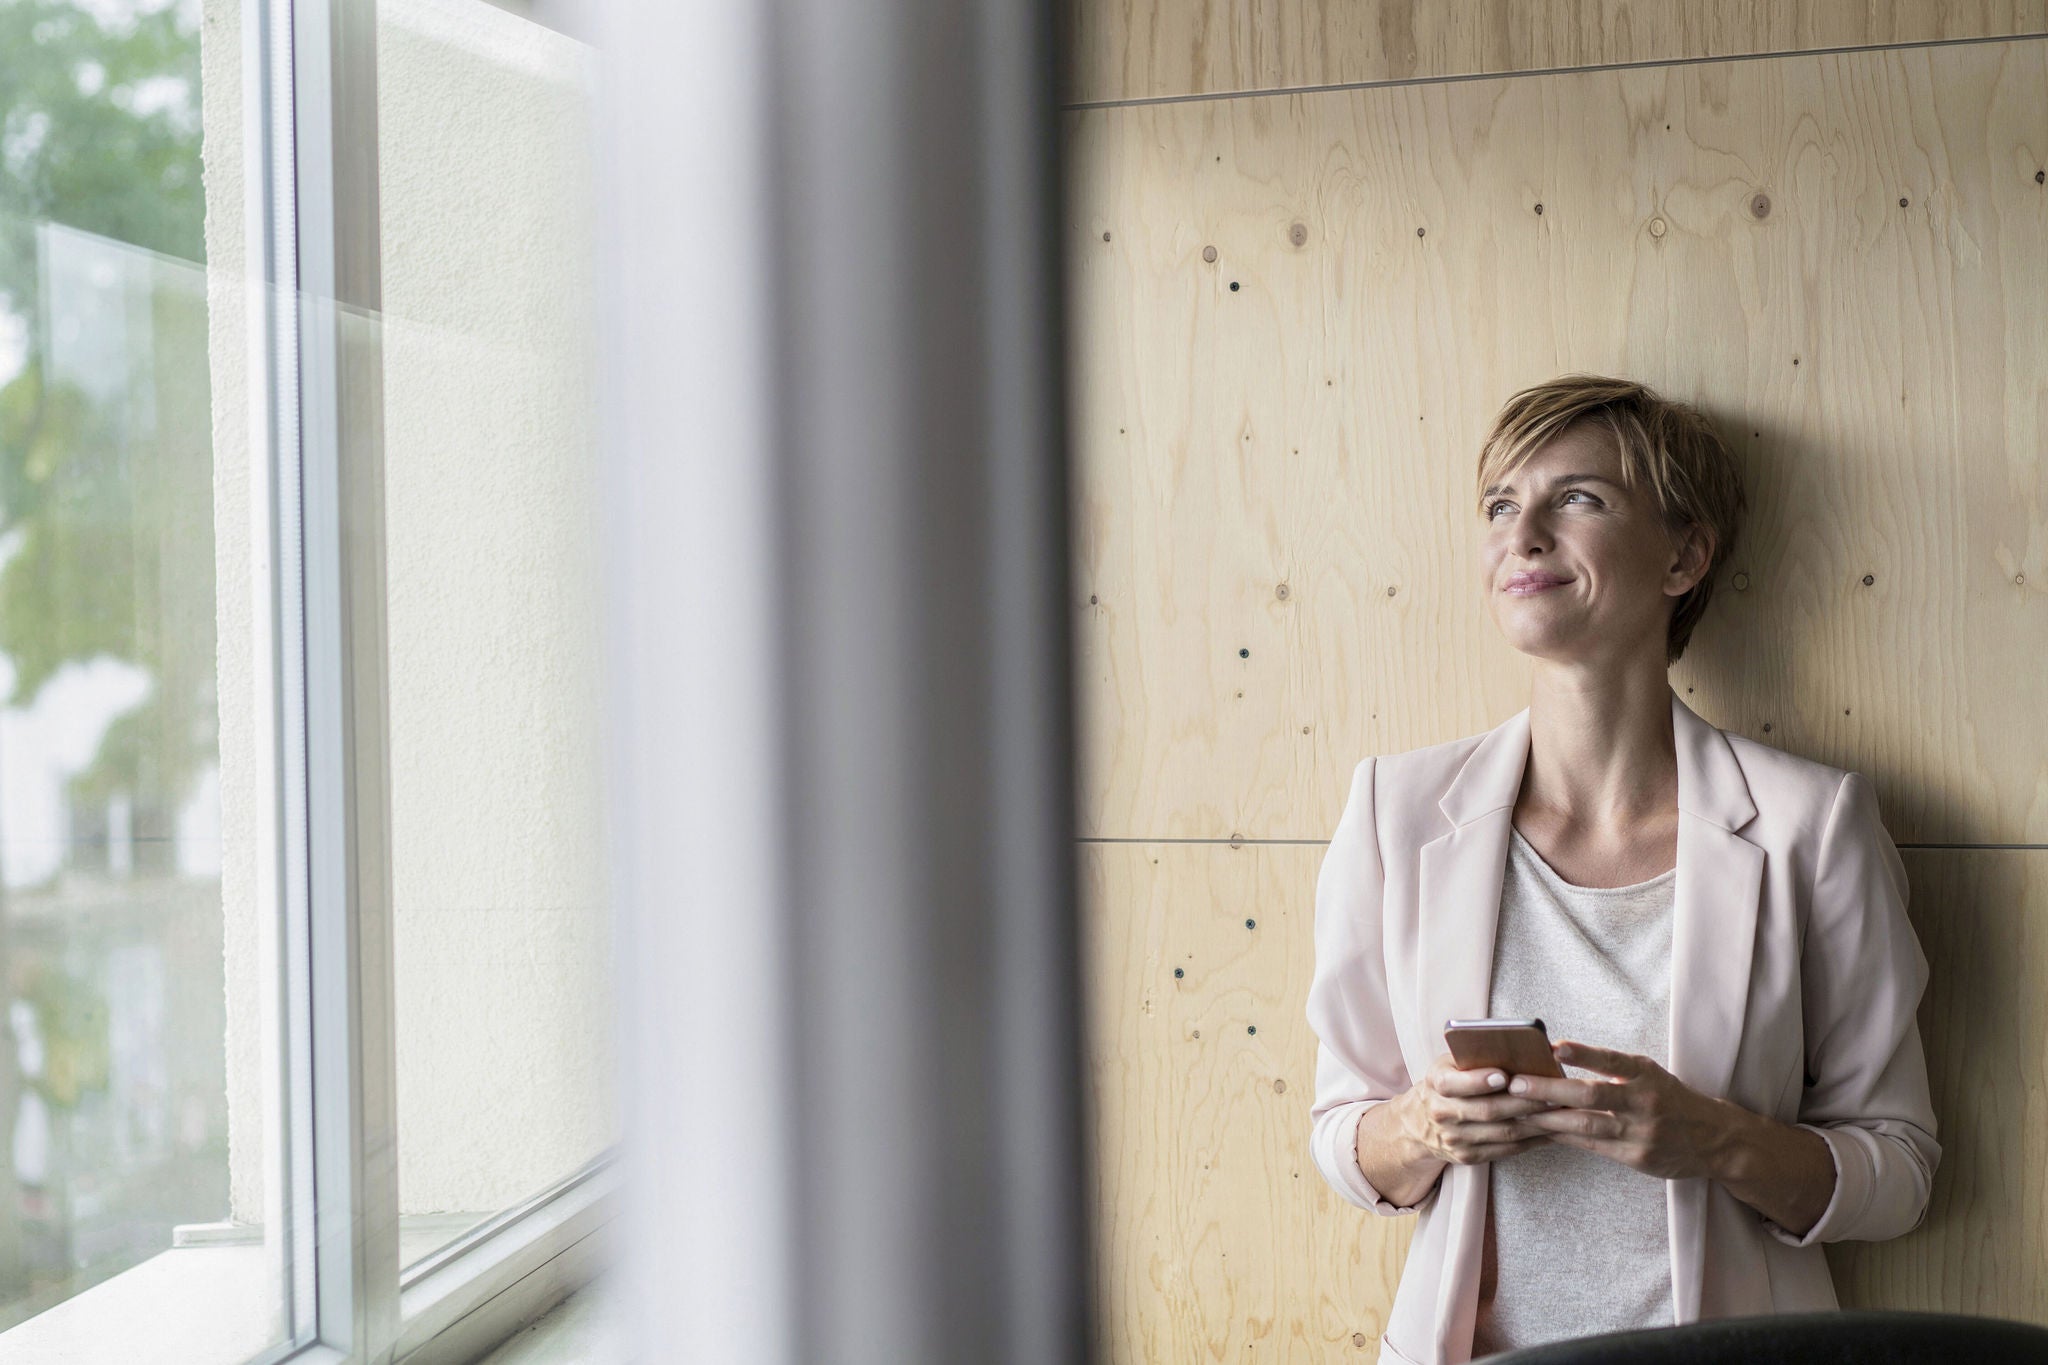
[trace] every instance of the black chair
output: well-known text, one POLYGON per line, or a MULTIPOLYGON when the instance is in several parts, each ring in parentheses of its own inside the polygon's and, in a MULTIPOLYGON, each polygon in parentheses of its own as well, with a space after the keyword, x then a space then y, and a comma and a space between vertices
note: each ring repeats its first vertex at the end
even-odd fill
POLYGON ((1936 1312, 1845 1310, 1716 1319, 1664 1328, 1614 1332, 1487 1355, 1474 1360, 1491 1365, 1949 1365, 2048 1365, 2048 1327, 2002 1319, 1936 1312))

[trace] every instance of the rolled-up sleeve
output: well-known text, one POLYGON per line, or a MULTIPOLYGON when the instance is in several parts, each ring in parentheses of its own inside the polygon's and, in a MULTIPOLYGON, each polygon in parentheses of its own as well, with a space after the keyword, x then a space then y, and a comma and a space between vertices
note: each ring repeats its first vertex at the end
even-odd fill
POLYGON ((1930 970, 1907 914, 1909 887, 1900 854, 1881 821, 1873 787, 1862 773, 1846 772, 1837 791, 1822 839, 1801 960, 1807 1077, 1797 1125, 1817 1133, 1828 1145, 1837 1172, 1833 1195, 1817 1222, 1801 1236, 1765 1218, 1765 1226, 1776 1239, 1796 1247, 1842 1240, 1882 1240, 1909 1232, 1924 1220, 1940 1155, 1917 1011, 1930 970))
POLYGON ((1311 1111, 1310 1143, 1313 1159, 1327 1182, 1349 1202, 1387 1216, 1412 1213, 1434 1198, 1435 1190, 1415 1205, 1399 1205, 1383 1197, 1361 1171, 1356 1158, 1357 1124, 1367 1111, 1405 1091, 1411 1082, 1397 1040, 1387 987, 1382 936, 1383 873, 1374 808, 1376 758, 1368 757, 1356 766, 1343 812, 1320 867, 1315 889, 1315 969, 1307 1000, 1307 1020, 1318 1041, 1315 1096, 1311 1111))

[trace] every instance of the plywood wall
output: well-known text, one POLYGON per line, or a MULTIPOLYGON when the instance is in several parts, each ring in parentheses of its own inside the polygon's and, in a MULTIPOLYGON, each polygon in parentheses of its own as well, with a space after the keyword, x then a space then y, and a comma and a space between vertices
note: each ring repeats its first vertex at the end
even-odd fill
POLYGON ((1065 0, 1070 55, 1063 87, 1072 102, 1085 103, 1581 67, 2003 37, 2048 32, 2048 0, 1251 0, 1244 4, 1221 0, 1065 0))
POLYGON ((1408 1225, 1348 1206, 1325 1187, 1306 1153, 1315 1043, 1301 1018, 1311 968, 1313 879, 1356 759, 1477 732, 1527 704, 1526 662, 1500 642, 1480 603, 1473 463, 1484 426, 1513 389, 1572 368, 1628 374, 1705 405, 1738 441, 1754 508, 1741 551, 1673 681, 1695 710, 1736 733, 1871 775, 1914 880, 1912 912, 1936 975, 1922 1011, 1947 1155, 1927 1227, 1894 1243, 1829 1249, 1846 1301, 2048 1318, 2041 1114, 2048 1101, 2048 740, 2041 720, 2048 608, 2048 40, 2024 39, 1077 109, 1067 115, 1079 686, 1102 1360, 1124 1362, 1370 1359, 1405 1254, 1408 1225))

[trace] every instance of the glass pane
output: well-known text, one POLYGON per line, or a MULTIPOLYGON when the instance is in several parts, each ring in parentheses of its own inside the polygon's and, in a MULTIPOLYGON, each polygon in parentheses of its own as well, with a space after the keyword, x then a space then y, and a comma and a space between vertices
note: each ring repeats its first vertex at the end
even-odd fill
POLYGON ((600 605, 590 202, 591 53, 584 45, 485 0, 378 0, 378 79, 384 310, 386 501, 401 1255, 408 1266, 486 1218, 530 1199, 573 1173, 614 1142, 609 920, 601 813, 600 605))
POLYGON ((0 0, 0 754, 0 976, 7 1034, 0 1041, 0 1359, 150 1359, 174 1338, 182 1359, 238 1361, 285 1336, 284 1225, 267 1111, 279 1088, 259 1060, 274 1029, 275 973, 257 969, 274 901, 255 894, 251 834, 270 805, 252 778, 253 689, 270 681, 252 649, 247 374, 241 319, 239 5, 185 0, 0 0))

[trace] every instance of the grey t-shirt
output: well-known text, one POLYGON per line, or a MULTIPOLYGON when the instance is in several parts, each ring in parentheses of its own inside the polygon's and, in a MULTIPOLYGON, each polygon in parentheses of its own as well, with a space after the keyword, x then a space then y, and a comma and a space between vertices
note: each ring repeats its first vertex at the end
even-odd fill
MULTIPOLYGON (((1664 1181, 1580 1148, 1552 1143, 1489 1164, 1490 1192, 1473 1354, 1478 1355, 1604 1332, 1673 1324, 1674 1313, 1664 1181)), ((1541 1017, 1552 1039, 1569 1038, 1654 1058, 1666 1066, 1675 868, 1649 881, 1618 888, 1584 888, 1564 881, 1516 829, 1512 831, 1496 936, 1489 1013, 1496 1017, 1541 1017)), ((1567 1065, 1567 1076, 1595 1078, 1593 1071, 1567 1065)))

